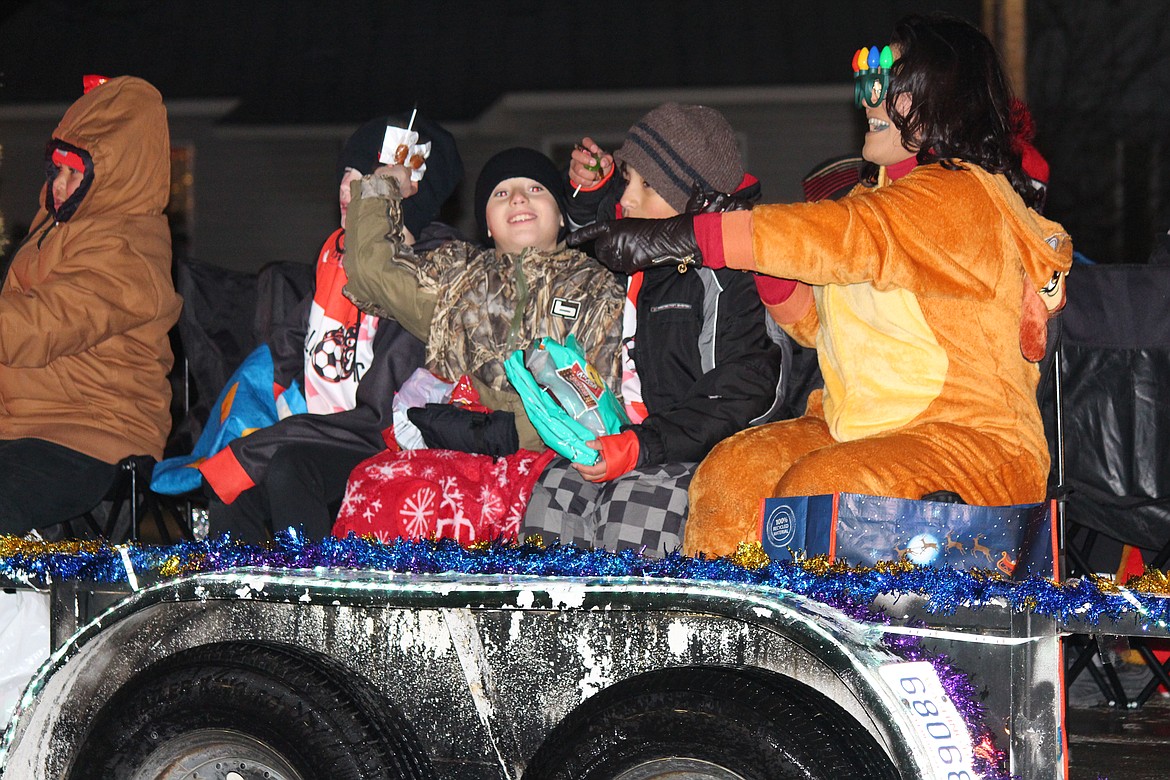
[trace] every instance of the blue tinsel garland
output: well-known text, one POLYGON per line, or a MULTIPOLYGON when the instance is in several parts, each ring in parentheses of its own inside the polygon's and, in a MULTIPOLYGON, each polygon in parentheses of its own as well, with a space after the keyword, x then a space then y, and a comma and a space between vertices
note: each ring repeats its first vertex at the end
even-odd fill
POLYGON ((116 546, 82 542, 33 542, 13 537, 0 537, 0 576, 41 585, 51 580, 77 579, 101 582, 126 582, 124 554, 138 574, 169 576, 250 566, 299 569, 325 568, 366 569, 407 573, 525 574, 548 576, 628 576, 746 583, 780 588, 834 605, 867 605, 882 593, 916 593, 925 599, 928 611, 950 615, 960 606, 977 606, 998 602, 1017 612, 1029 611, 1061 620, 1076 618, 1091 625, 1140 613, 1147 624, 1166 625, 1170 620, 1170 602, 1165 593, 1116 588, 1090 580, 1073 580, 1061 583, 1035 576, 1016 582, 994 571, 922 567, 900 562, 869 567, 832 564, 823 559, 771 562, 762 554, 711 559, 686 557, 676 554, 654 559, 630 550, 615 553, 571 546, 494 543, 464 547, 450 540, 397 541, 387 544, 355 537, 307 543, 291 530, 280 534, 272 548, 241 544, 226 539, 161 546, 116 546))

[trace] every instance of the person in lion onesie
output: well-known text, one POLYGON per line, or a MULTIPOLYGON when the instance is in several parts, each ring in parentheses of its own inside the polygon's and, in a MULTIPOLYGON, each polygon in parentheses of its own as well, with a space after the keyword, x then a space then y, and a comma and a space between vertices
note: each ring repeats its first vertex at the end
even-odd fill
POLYGON ((905 17, 896 26, 888 52, 865 51, 856 70, 856 100, 868 120, 862 155, 875 169, 852 194, 838 201, 758 206, 750 211, 604 223, 577 231, 571 241, 594 240, 597 259, 627 273, 668 255, 678 264, 737 268, 773 278, 759 289, 772 316, 801 344, 815 345, 826 386, 811 396, 804 417, 747 429, 719 443, 701 464, 692 482, 683 553, 731 554, 741 542, 758 540, 763 498, 849 492, 915 499, 944 490, 971 504, 998 505, 1039 502, 1045 497, 1049 458, 1036 396, 1048 314, 1063 304, 1063 276, 1071 266, 1072 246, 1063 228, 1028 207, 1038 202, 1011 131, 1011 95, 994 49, 983 34, 963 20, 936 15, 905 17))

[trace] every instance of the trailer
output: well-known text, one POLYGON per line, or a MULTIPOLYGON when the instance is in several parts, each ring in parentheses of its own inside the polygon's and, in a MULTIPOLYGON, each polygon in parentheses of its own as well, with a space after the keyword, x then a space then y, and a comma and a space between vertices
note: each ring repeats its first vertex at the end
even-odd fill
POLYGON ((1014 584, 991 576, 897 564, 853 572, 812 560, 762 566, 680 558, 653 561, 631 554, 493 545, 472 551, 448 543, 379 544, 332 540, 326 566, 313 546, 283 553, 278 564, 239 566, 219 554, 220 569, 184 572, 217 556, 205 543, 175 550, 106 550, 104 582, 73 577, 52 582, 52 654, 28 686, 0 749, 4 778, 296 779, 323 778, 745 778, 1010 778, 1057 780, 1066 777, 1061 635, 1108 616, 1146 634, 1164 625, 1144 595, 1128 617, 1117 612, 1123 597, 1036 580, 1014 584), (1056 599, 1063 616, 1034 607, 1056 599), (111 577, 119 556, 127 565, 125 578, 111 577))

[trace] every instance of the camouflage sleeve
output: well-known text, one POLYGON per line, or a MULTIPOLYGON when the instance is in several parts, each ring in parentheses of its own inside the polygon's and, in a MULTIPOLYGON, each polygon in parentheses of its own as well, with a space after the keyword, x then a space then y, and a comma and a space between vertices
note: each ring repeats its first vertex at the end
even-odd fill
POLYGON ((353 195, 346 217, 346 237, 345 268, 348 279, 344 294, 361 309, 377 316, 393 318, 420 340, 427 341, 437 297, 437 279, 428 272, 431 267, 407 245, 404 237, 400 195, 392 179, 378 178, 379 187, 371 187, 369 181, 378 177, 367 177, 353 183, 353 195))

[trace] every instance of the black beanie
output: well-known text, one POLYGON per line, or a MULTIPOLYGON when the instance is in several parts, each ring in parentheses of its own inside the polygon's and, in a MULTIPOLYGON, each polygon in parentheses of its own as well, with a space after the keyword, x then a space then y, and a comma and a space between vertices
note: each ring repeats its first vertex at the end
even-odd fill
POLYGON ((562 240, 568 231, 567 203, 562 175, 554 163, 545 155, 531 148, 514 147, 498 153, 488 160, 482 168, 476 183, 474 205, 480 240, 491 245, 486 222, 486 205, 493 189, 501 182, 511 178, 524 177, 539 182, 553 195, 564 219, 564 223, 557 237, 562 240))
MULTIPOLYGON (((403 201, 403 220, 406 227, 417 237, 426 226, 437 218, 442 206, 455 190, 463 175, 462 161, 452 135, 438 124, 416 114, 412 129, 419 134, 419 144, 432 143, 431 151, 426 164, 426 171, 415 194, 403 201)), ((338 181, 339 185, 348 167, 367 175, 382 164, 378 160, 387 126, 405 128, 409 122, 409 113, 378 118, 361 125, 348 139, 340 155, 338 166, 338 181)))

